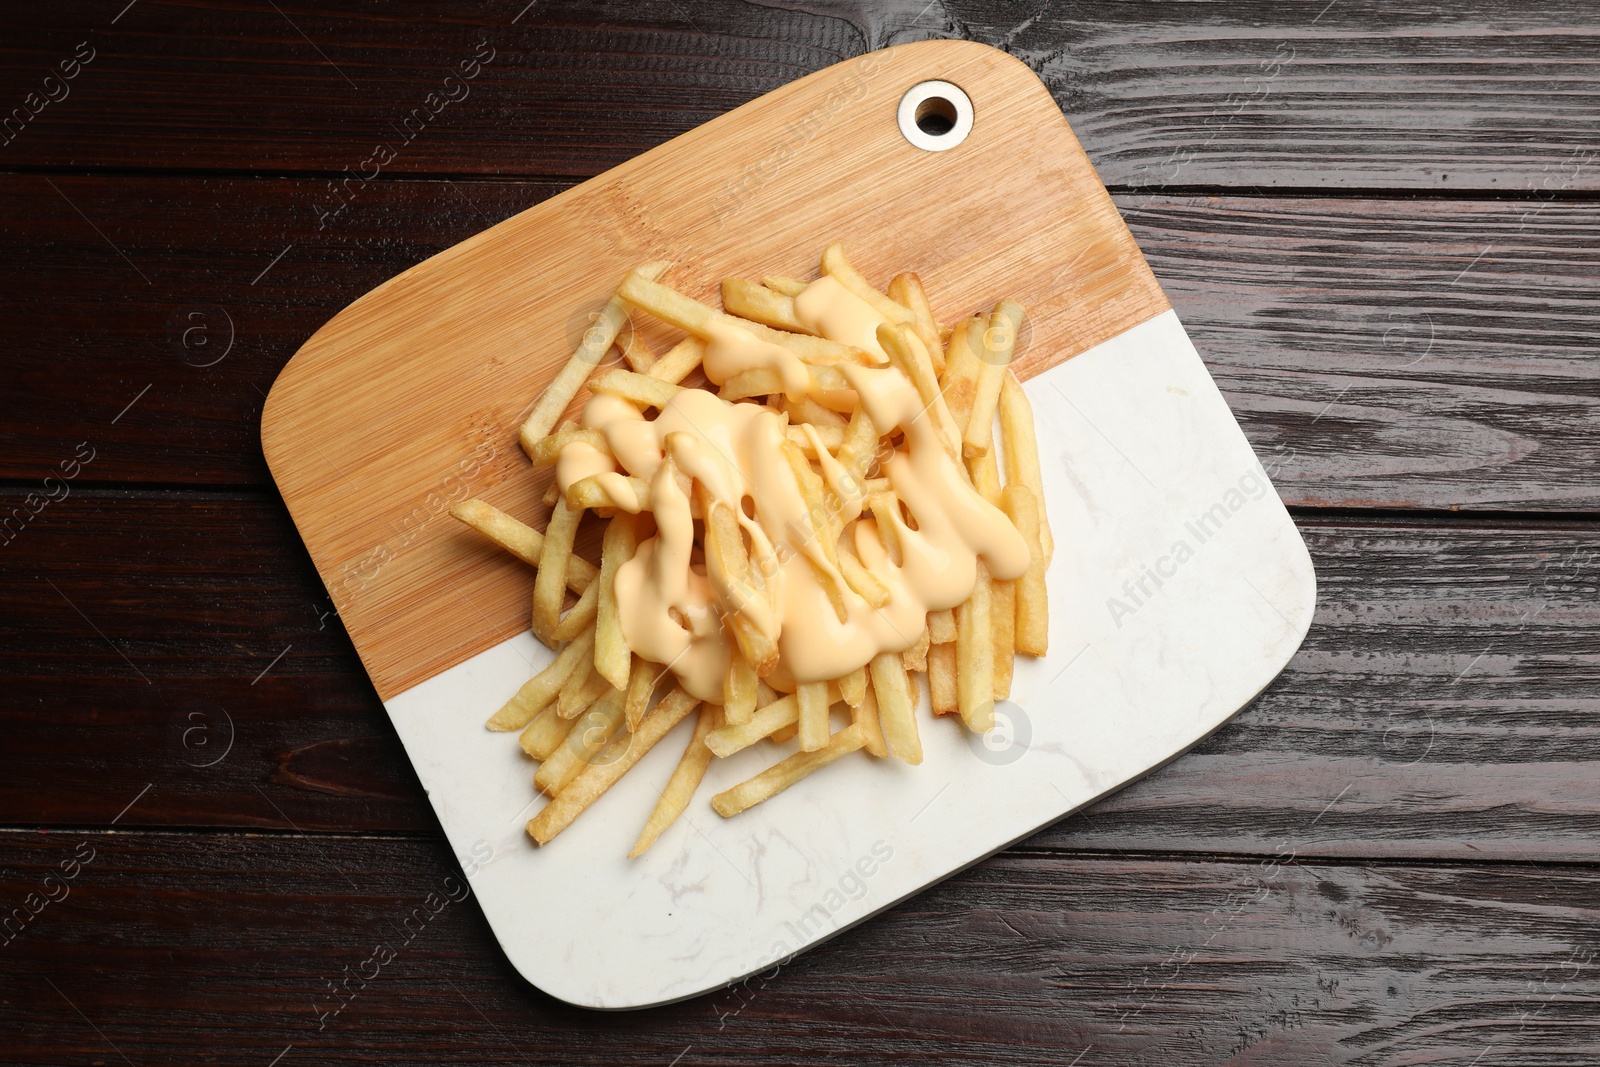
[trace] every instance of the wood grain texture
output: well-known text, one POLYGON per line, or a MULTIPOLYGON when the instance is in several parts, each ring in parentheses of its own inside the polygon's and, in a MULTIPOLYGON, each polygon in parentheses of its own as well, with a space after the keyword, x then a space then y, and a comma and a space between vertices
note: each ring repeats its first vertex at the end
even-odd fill
POLYGON ((831 1063, 1054 1064, 1278 1063, 1579 1065, 1600 1058, 1600 984, 1595 959, 1600 930, 1600 875, 1590 868, 1334 866, 1295 861, 1199 862, 1006 854, 940 885, 758 979, 678 1005, 623 1014, 570 1009, 526 985, 506 965, 450 856, 430 841, 216 835, 199 851, 181 834, 0 833, 1 899, 20 906, 76 850, 93 857, 0 953, 0 972, 7 980, 5 1063, 188 1062, 335 1064, 671 1064, 831 1063))
MULTIPOLYGON (((875 52, 799 80, 447 250, 366 294, 313 335, 279 374, 262 412, 262 445, 273 477, 380 695, 387 700, 526 629, 527 601, 506 578, 516 560, 485 562, 482 543, 446 518, 451 503, 480 496, 517 515, 529 512, 543 488, 508 438, 536 397, 572 355, 569 324, 603 305, 627 271, 649 260, 667 259, 673 285, 714 303, 721 277, 774 272, 807 277, 828 240, 846 239, 854 265, 879 285, 899 270, 918 271, 934 301, 974 311, 1009 297, 1026 305, 1033 343, 1010 364, 1024 380, 1160 314, 1170 307, 1105 190, 1044 87, 1027 68, 1001 51, 966 42, 927 41, 875 52), (909 144, 894 120, 900 99, 911 87, 937 75, 958 83, 986 120, 949 151, 930 152, 909 144), (475 610, 467 616, 440 607, 465 599, 475 610), (873 195, 840 196, 838 190, 865 188, 873 195)), ((672 334, 642 314, 639 327, 661 347, 672 334)))
MULTIPOLYGON (((1593 511, 1600 503, 1594 350, 1600 334, 1600 232, 1589 206, 1569 203, 1306 198, 1119 196, 1116 202, 1286 501, 1303 505, 1593 511)), ((256 436, 263 395, 293 350, 340 308, 393 275, 566 187, 550 182, 382 182, 324 231, 301 212, 324 183, 287 179, 61 177, 52 179, 154 282, 150 286, 38 175, 0 177, 0 329, 14 340, 0 397, 0 476, 37 481, 86 438, 100 450, 83 481, 267 485, 256 436), (147 384, 150 391, 112 424, 147 384)))
POLYGON ((542 0, 531 10, 516 2, 453 5, 446 13, 426 3, 284 5, 142 3, 111 25, 118 8, 79 0, 12 11, 0 50, 0 102, 12 109, 78 41, 90 39, 100 54, 73 83, 70 98, 48 106, 3 150, 11 166, 203 168, 337 173, 359 166, 380 142, 399 148, 389 172, 590 176, 811 71, 875 48, 928 37, 963 37, 1004 48, 1041 72, 1109 184, 1141 189, 1195 186, 1537 190, 1593 190, 1600 186, 1592 129, 1597 107, 1594 11, 1581 0, 1484 8, 1342 0, 1333 6, 1228 0, 1191 3, 994 0, 799 0, 757 6, 729 0, 641 3, 542 0), (482 41, 495 51, 464 99, 444 105, 409 142, 395 130, 482 41))
MULTIPOLYGON (((1203 853, 1295 851, 1304 857, 1600 861, 1600 739, 1595 694, 1600 684, 1600 536, 1591 524, 1301 522, 1319 576, 1319 609, 1303 648, 1264 695, 1200 747, 1149 778, 1032 838, 1030 847, 1203 853)), ((8 679, 0 721, 7 739, 7 773, 0 777, 0 825, 104 825, 148 785, 118 826, 226 826, 294 830, 433 830, 435 823, 396 739, 279 505, 239 495, 93 493, 56 503, 0 554, 0 584, 17 591, 17 606, 0 625, 0 674, 8 679)))

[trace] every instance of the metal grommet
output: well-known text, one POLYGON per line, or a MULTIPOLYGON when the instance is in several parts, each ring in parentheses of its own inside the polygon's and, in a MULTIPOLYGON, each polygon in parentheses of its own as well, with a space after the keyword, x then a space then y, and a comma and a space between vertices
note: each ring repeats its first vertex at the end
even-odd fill
POLYGON ((915 147, 928 151, 944 151, 961 144, 971 132, 973 121, 972 103, 966 93, 956 85, 942 80, 931 80, 916 84, 903 95, 898 106, 898 125, 905 139, 915 147))

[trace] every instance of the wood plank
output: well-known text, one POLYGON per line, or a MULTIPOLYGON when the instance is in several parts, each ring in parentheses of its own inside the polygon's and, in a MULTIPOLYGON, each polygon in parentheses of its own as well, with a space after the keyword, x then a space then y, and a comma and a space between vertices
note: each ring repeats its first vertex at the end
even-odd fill
MULTIPOLYGON (((950 1064, 1303 1063, 1586 1063, 1600 1056, 1600 983, 1593 957, 1600 932, 1600 874, 1588 867, 1335 866, 1309 863, 1142 861, 1007 854, 977 866, 758 979, 675 1006, 625 1014, 578 1011, 529 988, 507 966, 449 854, 429 840, 211 835, 200 849, 191 834, 0 833, 0 898, 19 908, 76 854, 93 857, 28 921, 0 955, 8 1021, 0 1062, 211 1062, 306 1064, 446 1063, 746 1064, 774 1059, 866 1065, 931 1059, 950 1064)), ((823 906, 796 921, 827 922, 823 906)))
MULTIPOLYGON (((1302 505, 1580 509, 1600 507, 1600 438, 1591 354, 1600 330, 1600 225, 1585 204, 1471 201, 1118 197, 1140 244, 1287 501, 1302 505)), ((305 206, 321 184, 307 181, 174 178, 53 178, 56 185, 154 282, 149 286, 40 176, 0 176, 0 327, 14 341, 7 389, 0 393, 0 477, 39 480, 87 438, 99 454, 83 477, 99 481, 267 485, 257 434, 263 396, 292 352, 339 308, 408 266, 561 189, 558 183, 377 182, 333 225, 319 231, 305 206), (232 321, 235 347, 216 361, 232 321)))
POLYGON ((928 37, 964 37, 1008 49, 1043 75, 1109 184, 1149 190, 1186 186, 1460 189, 1596 189, 1600 184, 1591 130, 1598 104, 1592 10, 1580 0, 1488 10, 1426 10, 1366 0, 1290 5, 1254 0, 1189 4, 1012 3, 826 0, 750 5, 718 0, 685 5, 543 0, 530 10, 518 3, 442 11, 412 0, 375 13, 356 5, 211 5, 201 17, 187 7, 146 3, 124 14, 80 0, 19 10, 0 54, 0 100, 15 108, 85 39, 98 51, 59 103, 46 104, 6 147, 11 166, 102 166, 355 171, 381 142, 396 149, 388 172, 590 176, 806 73, 871 49, 928 37), (493 56, 472 80, 447 86, 444 79, 481 50, 493 56), (428 114, 408 140, 402 124, 420 107, 428 114))
MULTIPOLYGON (((1596 689, 1600 681, 1600 533, 1594 524, 1301 522, 1319 575, 1320 603, 1310 634, 1286 672, 1249 708, 1198 749, 1143 781, 1031 839, 1035 847, 1453 859, 1600 860, 1600 801, 1591 785, 1600 771, 1596 689)), ((104 825, 138 794, 118 826, 230 826, 314 830, 432 830, 434 823, 398 743, 278 505, 240 495, 79 493, 49 507, 0 554, 0 581, 20 594, 0 625, 7 774, 0 777, 0 825, 104 825), (227 737, 225 711, 235 726, 235 746, 210 768, 227 737)))

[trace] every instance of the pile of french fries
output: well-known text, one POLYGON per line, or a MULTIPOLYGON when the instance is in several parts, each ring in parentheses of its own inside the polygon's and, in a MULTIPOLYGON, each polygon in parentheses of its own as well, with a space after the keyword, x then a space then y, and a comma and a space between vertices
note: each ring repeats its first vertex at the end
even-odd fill
MULTIPOLYGON (((629 651, 614 589, 616 574, 651 531, 651 515, 621 512, 592 477, 546 495, 552 511, 542 533, 480 499, 462 502, 451 514, 535 568, 531 631, 558 654, 487 721, 490 730, 519 731, 522 750, 539 763, 533 785, 550 800, 528 823, 528 833, 541 845, 553 839, 683 720, 696 714, 694 734, 629 856, 642 854, 684 812, 712 760, 758 745, 794 750, 753 777, 711 797, 712 808, 727 818, 773 796, 826 764, 857 750, 920 764, 922 749, 916 714, 925 673, 933 712, 981 733, 994 727, 994 703, 1010 694, 1015 653, 1044 655, 1048 626, 1045 574, 1054 547, 1045 513, 1032 410, 1010 366, 1024 311, 1010 300, 941 328, 917 274, 900 274, 881 292, 858 273, 835 243, 822 256, 821 269, 885 319, 877 337, 890 362, 911 380, 963 473, 977 492, 1007 515, 1030 549, 1027 572, 1015 580, 991 579, 980 560, 972 596, 956 609, 929 612, 924 630, 905 651, 883 653, 843 677, 778 693, 764 680, 778 659, 777 648, 752 626, 741 626, 738 596, 728 585, 722 620, 737 643, 720 705, 700 702, 684 690, 666 668, 629 651), (576 534, 586 511, 607 520, 598 567, 573 552, 576 534), (834 730, 834 712, 848 712, 848 724, 834 730)), ((604 448, 603 434, 558 421, 583 388, 624 398, 642 411, 664 407, 700 369, 707 342, 717 329, 741 328, 798 356, 811 387, 798 399, 770 367, 744 371, 725 380, 717 394, 727 401, 761 402, 787 417, 785 452, 811 514, 840 515, 840 504, 813 465, 822 447, 866 488, 865 515, 882 517, 900 505, 877 463, 897 441, 879 435, 859 407, 849 417, 819 402, 815 395, 847 389, 838 363, 882 364, 878 357, 809 332, 795 312, 795 298, 808 283, 785 277, 723 280, 721 312, 661 283, 667 264, 650 262, 629 273, 521 427, 521 444, 537 466, 551 466, 575 440, 604 448), (636 309, 685 332, 683 339, 658 357, 630 325, 636 309), (601 367, 614 349, 621 358, 601 367)), ((696 498, 702 549, 724 574, 737 576, 750 564, 733 518, 702 494, 696 498)), ((821 547, 870 603, 875 582, 851 553, 829 542, 821 547)), ((824 528, 833 542, 847 531, 824 528)))

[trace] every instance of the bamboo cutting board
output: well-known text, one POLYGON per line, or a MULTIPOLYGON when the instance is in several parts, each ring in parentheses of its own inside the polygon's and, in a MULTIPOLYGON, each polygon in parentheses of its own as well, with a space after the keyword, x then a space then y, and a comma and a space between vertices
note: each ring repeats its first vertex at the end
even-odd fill
MULTIPOLYGON (((865 54, 792 83, 448 249, 366 294, 317 332, 284 368, 263 411, 263 450, 293 518, 508 955, 536 985, 577 1004, 624 1008, 680 998, 746 975, 843 928, 1168 760, 1227 719, 1282 668, 1308 626, 1315 583, 1300 539, 1050 93, 1022 63, 981 44, 934 40, 865 54), (628 269, 653 258, 672 262, 665 281, 713 305, 724 275, 813 277, 822 247, 837 238, 869 280, 917 270, 945 322, 1012 296, 1030 312, 1016 367, 1037 410, 1056 554, 1051 573, 1051 656, 1018 667, 1009 741, 979 744, 926 722, 927 760, 921 768, 847 760, 779 798, 727 823, 698 807, 641 861, 622 859, 682 745, 669 738, 559 840, 536 852, 523 836, 532 771, 510 736, 485 734, 481 722, 549 656, 526 634, 533 573, 448 518, 452 503, 478 496, 543 527, 543 485, 515 443, 519 421, 628 269), (956 84, 971 101, 970 134, 948 151, 916 147, 896 122, 902 96, 930 78, 956 84)), ((719 761, 696 803, 716 788, 760 769, 740 760, 719 761)), ((673 338, 659 325, 639 324, 658 352, 673 338)))

